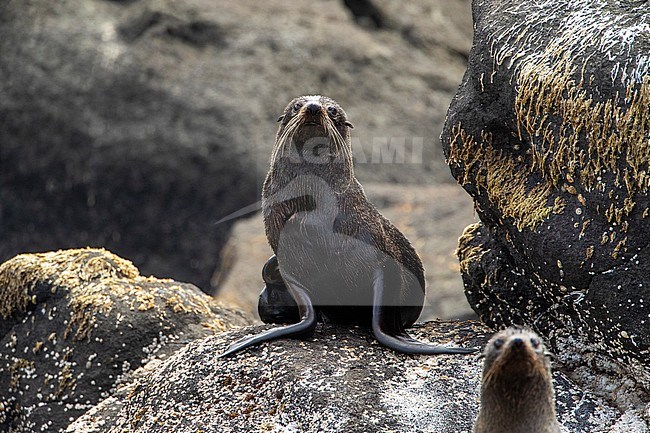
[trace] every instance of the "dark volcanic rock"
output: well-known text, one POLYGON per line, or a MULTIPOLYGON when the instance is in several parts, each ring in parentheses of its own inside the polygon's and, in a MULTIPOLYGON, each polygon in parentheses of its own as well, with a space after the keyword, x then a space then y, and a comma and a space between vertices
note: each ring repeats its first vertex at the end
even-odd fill
POLYGON ((524 322, 548 337, 558 356, 587 386, 592 386, 622 407, 644 410, 646 422, 650 419, 646 407, 650 390, 650 166, 650 19, 647 2, 553 0, 542 6, 536 1, 475 0, 474 5, 475 37, 465 78, 451 106, 443 134, 443 144, 453 175, 474 199, 482 224, 470 226, 460 240, 459 254, 468 300, 483 321, 493 327, 524 322))
POLYGON ((239 313, 219 306, 194 286, 174 281, 142 277, 131 263, 103 250, 84 249, 18 256, 0 266, 0 431, 22 433, 42 431, 55 432, 64 428, 77 417, 108 396, 119 382, 133 370, 152 359, 166 356, 191 340, 250 323, 239 313))
POLYGON ((300 94, 323 93, 340 100, 355 124, 356 147, 361 177, 387 181, 420 182, 450 181, 437 140, 447 107, 463 71, 470 44, 469 0, 451 0, 439 5, 419 0, 397 10, 383 3, 374 8, 392 24, 373 30, 357 23, 359 10, 340 1, 266 1, 68 0, 52 2, 8 0, 0 6, 0 237, 0 261, 24 252, 100 245, 132 260, 143 272, 193 282, 206 290, 230 224, 211 224, 229 214, 257 201, 275 133, 277 116, 289 100, 300 94))
MULTIPOLYGON (((126 387, 121 393, 129 397, 107 400, 69 426, 68 433, 149 433, 173 431, 179 433, 282 432, 308 433, 325 432, 331 433, 402 432, 468 433, 478 410, 478 391, 481 373, 481 361, 475 356, 415 356, 401 355, 379 346, 366 330, 320 325, 314 338, 305 341, 285 340, 272 342, 226 359, 217 358, 230 341, 247 333, 261 331, 259 327, 208 338, 191 343, 126 387)), ((613 431, 632 433, 644 432, 620 416, 618 411, 579 389, 562 374, 555 374, 559 418, 570 433, 613 431), (628 430, 615 430, 622 425, 628 430)), ((488 330, 475 322, 456 323, 430 322, 414 331, 419 339, 470 346, 485 343, 488 330)))

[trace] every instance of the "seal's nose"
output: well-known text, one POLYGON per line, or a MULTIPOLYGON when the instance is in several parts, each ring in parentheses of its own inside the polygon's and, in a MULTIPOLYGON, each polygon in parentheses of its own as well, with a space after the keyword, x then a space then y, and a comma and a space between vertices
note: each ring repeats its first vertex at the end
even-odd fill
POLYGON ((315 103, 311 102, 313 103, 309 103, 306 107, 306 110, 313 116, 315 116, 319 114, 321 110, 321 106, 319 104, 315 103))
POLYGON ((522 339, 520 338, 515 338, 512 340, 512 344, 515 348, 519 349, 523 347, 524 343, 522 339))

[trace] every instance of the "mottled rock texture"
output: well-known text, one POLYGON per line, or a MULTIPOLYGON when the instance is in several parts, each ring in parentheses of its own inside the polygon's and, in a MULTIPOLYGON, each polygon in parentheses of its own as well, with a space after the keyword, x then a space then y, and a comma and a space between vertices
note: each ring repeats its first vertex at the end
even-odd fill
POLYGON ((447 107, 465 68, 471 39, 470 0, 429 1, 419 0, 397 7, 394 2, 247 0, 238 1, 214 0, 64 0, 52 2, 36 0, 3 0, 0 11, 0 261, 20 253, 100 245, 133 261, 145 273, 192 282, 209 292, 209 281, 230 227, 228 223, 212 225, 221 218, 257 201, 273 144, 277 118, 288 101, 301 94, 324 93, 340 101, 354 122, 360 179, 409 182, 450 182, 438 140, 447 107), (375 13, 363 6, 373 2, 375 13))
POLYGON ((142 277, 131 263, 104 250, 84 249, 18 256, 0 265, 0 431, 13 433, 54 432, 62 430, 72 421, 112 393, 116 386, 144 363, 170 354, 189 341, 250 323, 242 314, 220 306, 194 286, 176 281, 142 277))
MULTIPOLYGON (((191 343, 122 390, 120 399, 108 399, 68 427, 68 433, 153 433, 160 432, 195 433, 266 432, 337 433, 402 432, 469 433, 478 409, 478 394, 482 362, 475 356, 411 356, 398 354, 377 344, 370 333, 363 329, 320 325, 314 337, 306 341, 286 340, 271 342, 226 359, 216 358, 232 340, 248 333, 259 332, 259 327, 219 335, 191 343)), ((641 433, 634 421, 622 420, 617 410, 579 389, 565 375, 557 373, 555 377, 559 418, 569 433, 616 432, 641 433), (628 430, 615 430, 622 421, 633 427, 628 430)), ((490 332, 484 326, 474 322, 454 323, 430 322, 413 331, 419 339, 466 346, 483 345, 490 332)))
POLYGON ((454 177, 474 199, 482 223, 468 227, 460 241, 459 254, 468 300, 483 322, 492 327, 524 322, 545 336, 573 377, 625 408, 634 409, 649 422, 650 360, 650 168, 650 18, 647 1, 581 0, 518 1, 476 0, 473 5, 475 33, 468 69, 449 111, 443 134, 443 145, 454 177))

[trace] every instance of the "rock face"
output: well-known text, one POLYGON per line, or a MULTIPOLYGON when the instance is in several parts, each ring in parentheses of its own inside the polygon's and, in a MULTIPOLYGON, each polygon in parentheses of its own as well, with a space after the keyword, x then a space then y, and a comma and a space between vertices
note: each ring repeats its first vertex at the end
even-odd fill
MULTIPOLYGON (((216 359, 232 340, 261 329, 253 328, 204 339, 189 344, 146 375, 128 385, 121 400, 109 399, 68 427, 68 433, 139 433, 170 432, 187 433, 199 431, 206 433, 253 432, 343 432, 350 433, 398 431, 403 433, 422 432, 452 433, 469 432, 478 410, 478 393, 482 362, 475 356, 413 356, 401 355, 379 346, 368 331, 320 325, 315 336, 307 341, 287 340, 271 342, 228 359, 216 359)), ((613 432, 642 433, 637 424, 628 422, 629 430, 618 430, 612 426, 623 421, 616 410, 589 394, 581 391, 563 375, 558 373, 555 377, 559 417, 568 432, 613 432)), ((414 332, 419 339, 469 346, 485 343, 488 330, 475 322, 456 323, 430 322, 414 332)))
POLYGON ((650 385, 650 225, 649 195, 650 113, 650 18, 646 1, 554 0, 541 5, 536 1, 475 0, 474 5, 475 34, 468 70, 450 108, 443 134, 443 145, 454 177, 474 199, 482 223, 468 227, 460 241, 459 254, 468 300, 483 322, 493 327, 524 322, 548 337, 558 356, 586 385, 596 387, 620 406, 644 410, 650 385), (585 370, 596 365, 600 371, 598 381, 585 370))
MULTIPOLYGON (((474 356, 407 356, 379 346, 368 330, 321 324, 309 340, 280 340, 249 349, 231 358, 217 358, 234 339, 262 330, 257 326, 213 336, 209 335, 249 323, 241 314, 219 307, 193 285, 142 277, 131 263, 103 250, 84 249, 18 256, 0 266, 0 430, 11 433, 54 432, 65 431, 70 433, 187 432, 291 431, 296 432, 434 431, 442 433, 468 432, 478 409, 481 361, 474 356)), ((633 414, 625 414, 579 387, 559 371, 554 375, 559 419, 569 432, 643 433, 645 428, 633 414)), ((491 332, 476 322, 453 323, 431 322, 410 331, 419 340, 470 347, 483 345, 491 332)))
MULTIPOLYGON (((426 302, 420 321, 427 321, 435 318, 450 319, 468 319, 476 317, 468 304, 463 291, 463 286, 454 252, 457 246, 458 237, 465 226, 475 221, 470 197, 460 193, 457 185, 400 185, 379 183, 369 183, 363 186, 370 201, 405 234, 421 257, 425 269, 426 285, 426 302), (422 222, 434 220, 435 224, 422 222)), ((257 214, 249 218, 236 222, 227 244, 222 253, 221 261, 226 266, 214 277, 222 281, 212 283, 220 288, 214 297, 224 304, 240 307, 252 317, 257 314, 258 295, 262 287, 261 270, 264 263, 273 254, 265 236, 262 216, 257 214)))
POLYGON ((309 2, 264 1, 75 0, 46 1, 5 1, 0 9, 0 195, 0 261, 24 252, 100 245, 132 260, 143 272, 193 282, 207 291, 219 252, 229 231, 229 224, 212 224, 229 214, 256 202, 268 163, 278 115, 289 100, 299 94, 325 93, 342 102, 356 126, 358 171, 363 179, 425 183, 450 180, 437 141, 446 110, 464 70, 470 45, 469 0, 452 0, 436 5, 420 0, 398 8, 390 2, 327 1, 309 2), (372 13, 363 6, 373 3, 372 13))
POLYGON ((194 286, 174 281, 142 277, 131 263, 103 250, 84 249, 18 256, 0 266, 0 431, 18 433, 62 430, 72 421, 109 395, 119 383, 127 378, 131 371, 152 360, 166 356, 191 340, 250 323, 242 314, 219 306, 194 286))

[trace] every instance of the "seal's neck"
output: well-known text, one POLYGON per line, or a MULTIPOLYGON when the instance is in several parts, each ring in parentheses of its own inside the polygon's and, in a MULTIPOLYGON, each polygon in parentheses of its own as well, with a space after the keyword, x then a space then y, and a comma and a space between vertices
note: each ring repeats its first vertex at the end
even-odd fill
POLYGON ((477 427, 482 425, 483 429, 475 429, 476 433, 558 433, 554 403, 553 390, 549 388, 550 379, 532 376, 519 380, 497 381, 489 386, 484 386, 481 394, 481 405, 477 427))
POLYGON ((342 192, 354 182, 354 172, 352 163, 339 155, 331 153, 314 155, 313 153, 308 153, 308 149, 303 149, 302 152, 298 152, 277 158, 271 165, 267 180, 272 179, 276 188, 281 188, 301 177, 318 178, 325 182, 333 190, 337 192, 342 192))

